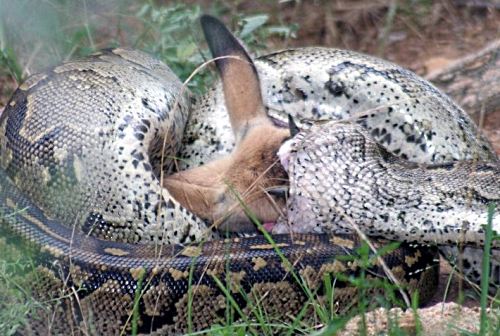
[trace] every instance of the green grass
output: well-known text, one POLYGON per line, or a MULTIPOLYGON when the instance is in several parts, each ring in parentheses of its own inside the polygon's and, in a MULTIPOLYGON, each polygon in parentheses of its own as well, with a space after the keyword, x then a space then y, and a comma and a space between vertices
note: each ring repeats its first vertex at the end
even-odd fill
MULTIPOLYGON (((231 291, 221 279, 213 278, 226 297, 228 304, 228 311, 222 324, 212 326, 209 330, 189 333, 195 335, 231 335, 235 334, 248 335, 273 335, 277 331, 285 335, 308 334, 318 330, 320 326, 327 326, 327 330, 332 331, 340 328, 347 322, 348 318, 365 311, 377 304, 388 307, 400 303, 395 297, 395 288, 386 281, 369 281, 363 276, 356 278, 344 277, 343 280, 347 281, 360 289, 360 297, 357 303, 353 305, 352 310, 345 314, 338 314, 333 298, 335 291, 335 285, 330 274, 324 279, 326 287, 325 294, 325 299, 321 299, 302 277, 295 273, 295 281, 298 281, 307 299, 306 303, 298 314, 287 321, 277 320, 268 314, 260 302, 260 298, 246 296, 247 305, 254 307, 250 314, 245 314, 238 305, 231 291), (362 291, 368 291, 373 288, 383 289, 384 294, 377 296, 377 302, 363 300, 362 291), (233 311, 237 312, 244 319, 235 321, 233 311)), ((34 277, 24 277, 25 272, 32 273, 33 264, 29 253, 20 249, 16 243, 2 238, 0 242, 0 249, 5 252, 0 260, 0 306, 2 307, 0 317, 0 333, 11 335, 26 322, 26 315, 38 308, 45 307, 45 303, 38 302, 30 297, 30 281, 34 277)), ((352 261, 356 260, 363 268, 367 268, 375 262, 374 257, 370 255, 368 247, 364 245, 358 251, 358 257, 350 257, 352 261)), ((137 330, 137 309, 140 296, 144 293, 144 289, 147 284, 140 279, 134 300, 134 305, 130 322, 132 327, 132 331, 137 330)), ((270 243, 274 245, 277 253, 283 254, 268 235, 270 243)), ((289 264, 291 273, 293 271, 288 260, 282 256, 282 261, 289 264)), ((87 321, 87 329, 92 330, 92 321, 87 321)), ((192 294, 194 286, 189 286, 189 290, 192 294)), ((187 322, 192 328, 193 324, 191 320, 187 322)), ((189 283, 193 284, 191 273, 189 283)), ((395 248, 391 246, 387 250, 395 248)))
POLYGON ((139 305, 141 293, 142 293, 143 283, 145 275, 145 271, 143 268, 140 272, 138 281, 137 282, 137 288, 135 294, 133 307, 132 324, 132 334, 136 336, 138 329, 138 322, 140 317, 139 314, 139 305))
MULTIPOLYGON (((490 275, 490 267, 491 249, 492 243, 494 239, 499 239, 500 237, 494 237, 493 232, 492 226, 495 209, 495 203, 490 203, 488 210, 488 221, 485 230, 485 243, 482 266, 482 274, 490 275)), ((488 330, 493 330, 489 327, 490 323, 488 318, 486 309, 488 304, 489 276, 483 276, 481 280, 481 291, 480 304, 481 308, 480 323, 480 330, 479 335, 483 336, 488 334, 488 330)), ((500 322, 497 322, 497 327, 490 326, 494 328, 498 331, 500 327, 500 322)))
POLYGON ((30 256, 30 251, 18 248, 8 243, 4 237, 0 237, 0 249, 1 253, 0 262, 0 334, 9 336, 15 334, 17 329, 25 324, 27 314, 36 308, 40 307, 40 303, 33 299, 31 295, 30 282, 34 274, 34 266, 30 256))
MULTIPOLYGON (((120 1, 116 0, 108 1, 99 7, 94 0, 41 2, 37 0, 0 0, 0 8, 6 9, 0 15, 0 69, 12 76, 18 83, 25 79, 27 74, 37 72, 68 59, 85 57, 99 49, 121 46, 136 48, 157 56, 171 67, 183 82, 201 63, 211 57, 204 43, 198 21, 201 14, 207 11, 202 9, 200 5, 188 5, 181 2, 159 6, 156 1, 146 0, 136 2, 131 0, 120 1), (25 13, 28 8, 31 12, 40 13, 26 20, 25 13)), ((286 39, 294 37, 298 25, 270 25, 268 14, 240 14, 233 16, 232 27, 236 34, 249 48, 252 52, 257 53, 265 48, 264 41, 273 37, 286 39)), ((190 89, 197 93, 202 92, 213 79, 213 75, 205 70, 188 83, 190 89)), ((235 4, 222 1, 214 1, 208 9, 208 13, 219 16, 223 16, 233 11, 235 4)))
MULTIPOLYGON (((336 273, 337 280, 347 281, 358 290, 358 299, 347 312, 338 312, 332 299, 335 292, 335 281, 332 281, 332 275, 325 276, 325 295, 322 299, 308 286, 306 281, 297 274, 294 275, 296 281, 301 285, 307 300, 300 312, 289 321, 275 320, 259 302, 259 298, 246 297, 248 304, 254 307, 251 314, 245 314, 238 305, 231 291, 220 278, 214 280, 226 297, 228 309, 225 320, 207 330, 188 333, 192 335, 272 335, 278 332, 284 335, 310 334, 321 335, 330 335, 341 329, 350 317, 367 312, 377 306, 389 308, 393 306, 405 306, 397 296, 397 289, 386 280, 368 279, 364 270, 359 277, 348 277, 336 273), (233 311, 245 318, 235 321, 233 311), (380 294, 370 294, 375 288, 380 294), (375 298, 368 302, 367 297, 375 298)), ((31 257, 30 249, 21 250, 16 243, 2 238, 0 242, 0 249, 3 253, 0 262, 0 334, 14 335, 17 329, 25 323, 26 314, 36 309, 45 305, 30 297, 30 277, 25 277, 26 272, 32 275, 34 267, 31 257)), ((498 302, 489 301, 487 297, 488 291, 487 286, 483 281, 481 295, 481 311, 480 332, 476 334, 464 331, 463 335, 496 335, 500 329, 499 321, 485 311, 489 308, 498 307, 498 302)), ((365 244, 358 249, 356 255, 344 257, 358 263, 365 270, 376 261, 375 256, 369 253, 371 249, 365 244)), ((489 260, 486 253, 491 247, 492 240, 499 238, 493 236, 491 229, 494 209, 492 205, 489 210, 486 234, 485 253, 483 272, 487 272, 489 260)), ((131 321, 132 331, 137 329, 137 304, 146 284, 140 284, 136 293, 131 321)), ((405 331, 400 328, 398 319, 390 318, 388 335, 406 335, 405 331)), ((414 294, 411 308, 416 316, 418 314, 417 308, 418 297, 414 294)), ((396 247, 393 243, 379 250, 382 256, 396 247)), ((270 243, 274 245, 278 254, 282 253, 273 241, 271 236, 267 236, 270 243)), ((421 335, 422 326, 417 324, 417 330, 421 335)), ((194 282, 191 274, 189 284, 194 282)), ((283 255, 283 262, 288 262, 283 255)), ((190 286, 191 294, 194 287, 190 286)), ((192 321, 187 322, 193 327, 192 321)), ((256 226, 261 226, 257 220, 256 226)), ((247 212, 252 219, 252 214, 247 212)))

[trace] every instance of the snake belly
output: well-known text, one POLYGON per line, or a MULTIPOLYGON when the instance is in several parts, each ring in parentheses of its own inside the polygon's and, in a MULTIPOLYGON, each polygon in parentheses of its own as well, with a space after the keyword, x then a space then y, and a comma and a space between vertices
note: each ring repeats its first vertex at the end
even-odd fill
MULTIPOLYGON (((179 333, 206 328, 222 319, 230 306, 215 279, 221 279, 235 297, 243 316, 251 316, 251 308, 243 298, 257 297, 266 311, 283 319, 292 317, 308 299, 282 257, 290 261, 296 273, 321 295, 325 295, 321 279, 324 273, 359 272, 359 265, 335 257, 354 255, 359 242, 355 236, 312 235, 276 236, 274 245, 262 237, 218 240, 200 245, 177 245, 202 238, 207 226, 168 196, 158 183, 160 173, 169 169, 170 161, 162 161, 162 157, 174 156, 179 147, 178 136, 183 133, 189 107, 178 80, 165 65, 138 51, 117 49, 98 54, 86 60, 66 63, 45 73, 32 76, 17 90, 0 119, 0 206, 2 214, 2 233, 13 232, 38 250, 38 273, 43 279, 35 282, 34 293, 41 298, 59 298, 53 314, 42 311, 32 316, 31 330, 41 334, 49 330, 56 334, 83 333, 94 328, 101 334, 130 333, 134 296, 138 288, 142 289, 138 304, 140 333, 179 333), (275 247, 279 247, 283 254, 276 253, 275 247)), ((391 138, 389 148, 394 151, 406 148, 395 139, 402 138, 420 148, 422 144, 407 138, 415 134, 437 151, 425 154, 423 160, 460 156, 462 152, 490 156, 488 145, 476 136, 474 126, 462 111, 433 88, 399 68, 363 55, 322 49, 299 49, 273 54, 256 61, 257 66, 271 114, 279 121, 287 111, 302 119, 327 119, 350 116, 375 104, 356 84, 360 76, 345 75, 352 72, 377 76, 376 85, 404 93, 407 85, 420 94, 429 95, 431 103, 446 106, 445 112, 434 106, 431 112, 464 119, 457 132, 450 131, 454 143, 448 147, 429 134, 428 124, 417 119, 409 121, 400 111, 389 117, 407 120, 391 138), (312 67, 309 60, 322 61, 312 67), (345 106, 360 106, 358 111, 345 106)), ((422 302, 431 297, 436 282, 435 251, 431 248, 415 248, 410 243, 388 254, 385 261, 402 283, 420 292, 422 302)), ((205 110, 221 110, 221 99, 210 95, 200 99, 192 110, 194 120, 205 110)), ((357 292, 339 280, 338 304, 345 308, 357 292)), ((227 147, 218 140, 202 147, 200 153, 224 151, 227 147)), ((366 114, 359 118, 370 129, 373 120, 384 120, 388 117, 366 114)), ((408 153, 409 158, 417 158, 420 149, 412 148, 408 153)), ((382 272, 375 265, 370 274, 377 278, 382 272)), ((403 102, 401 106, 420 113, 421 107, 406 107, 403 102)), ((387 131, 379 130, 379 138, 387 138, 387 131)), ((204 134, 220 135, 204 128, 204 134)), ((195 127, 206 127, 205 120, 195 127)))

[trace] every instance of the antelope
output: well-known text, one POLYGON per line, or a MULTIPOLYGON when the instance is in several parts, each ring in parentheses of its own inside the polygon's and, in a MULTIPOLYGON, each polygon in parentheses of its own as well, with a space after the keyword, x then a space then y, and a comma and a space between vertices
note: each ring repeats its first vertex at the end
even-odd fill
POLYGON ((169 192, 183 206, 205 220, 215 223, 220 230, 235 232, 256 231, 256 226, 248 215, 248 211, 261 222, 271 224, 276 221, 285 205, 283 184, 287 181, 287 173, 279 163, 277 153, 282 143, 290 137, 290 130, 275 125, 266 113, 261 94, 258 75, 254 64, 245 49, 229 31, 218 22, 209 17, 203 17, 202 23, 207 41, 222 81, 225 100, 230 119, 231 127, 235 137, 235 146, 232 152, 227 156, 198 167, 179 172, 164 178, 163 185, 169 192), (212 32, 209 36, 207 30, 212 32))

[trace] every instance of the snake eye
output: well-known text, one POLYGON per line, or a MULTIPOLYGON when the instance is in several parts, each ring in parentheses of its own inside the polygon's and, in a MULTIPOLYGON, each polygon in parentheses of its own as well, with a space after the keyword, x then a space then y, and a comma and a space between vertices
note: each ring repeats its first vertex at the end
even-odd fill
POLYGON ((288 126, 290 131, 291 137, 293 137, 301 131, 295 122, 293 118, 289 113, 288 116, 288 126))

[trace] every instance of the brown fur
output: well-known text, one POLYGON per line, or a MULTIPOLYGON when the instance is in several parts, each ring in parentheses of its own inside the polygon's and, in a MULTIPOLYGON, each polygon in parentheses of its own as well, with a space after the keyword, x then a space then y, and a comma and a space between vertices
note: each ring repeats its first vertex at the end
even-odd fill
POLYGON ((230 111, 229 115, 233 131, 236 138, 236 142, 239 142, 252 122, 258 123, 263 118, 267 119, 262 101, 260 89, 256 90, 252 88, 259 88, 259 82, 253 64, 248 62, 245 56, 238 53, 237 56, 241 59, 227 59, 222 71, 224 95, 225 95, 227 110, 230 111))
POLYGON ((289 135, 288 130, 277 128, 269 122, 249 128, 246 135, 228 157, 210 163, 206 165, 175 174, 164 179, 164 187, 185 207, 197 215, 218 225, 220 229, 230 231, 253 231, 257 228, 247 216, 241 203, 238 199, 237 194, 254 216, 262 222, 274 222, 280 214, 280 210, 284 208, 285 202, 284 198, 268 195, 267 190, 287 184, 287 175, 283 168, 277 160, 277 152, 281 144, 289 135))
POLYGON ((244 49, 224 26, 220 22, 208 19, 201 22, 214 57, 227 56, 232 57, 220 58, 216 61, 223 84, 225 100, 236 141, 236 147, 228 157, 210 163, 204 166, 177 173, 164 179, 163 184, 174 198, 183 206, 199 216, 212 222, 222 229, 230 231, 253 231, 256 227, 245 213, 244 208, 238 198, 242 200, 252 214, 262 222, 276 221, 285 204, 284 197, 271 196, 266 192, 269 188, 286 185, 287 175, 278 160, 277 151, 285 139, 289 137, 290 131, 274 126, 267 117, 261 96, 259 80, 254 64, 244 49))
POLYGON ((262 223, 276 221, 285 204, 284 198, 268 195, 267 190, 287 184, 287 175, 278 160, 277 152, 282 143, 290 134, 289 130, 275 127, 265 113, 261 98, 258 79, 250 64, 237 60, 231 60, 235 62, 225 66, 222 75, 224 83, 229 80, 232 84, 224 84, 226 102, 237 140, 235 149, 228 157, 209 163, 203 166, 174 174, 164 179, 163 184, 174 198, 195 214, 216 224, 220 229, 230 231, 254 231, 256 227, 245 213, 243 202, 250 212, 262 223), (244 68, 237 72, 236 66, 244 68), (237 73, 246 74, 242 76, 236 76, 237 73), (255 78, 247 78, 251 73, 255 78), (248 113, 244 112, 249 105, 248 113))

